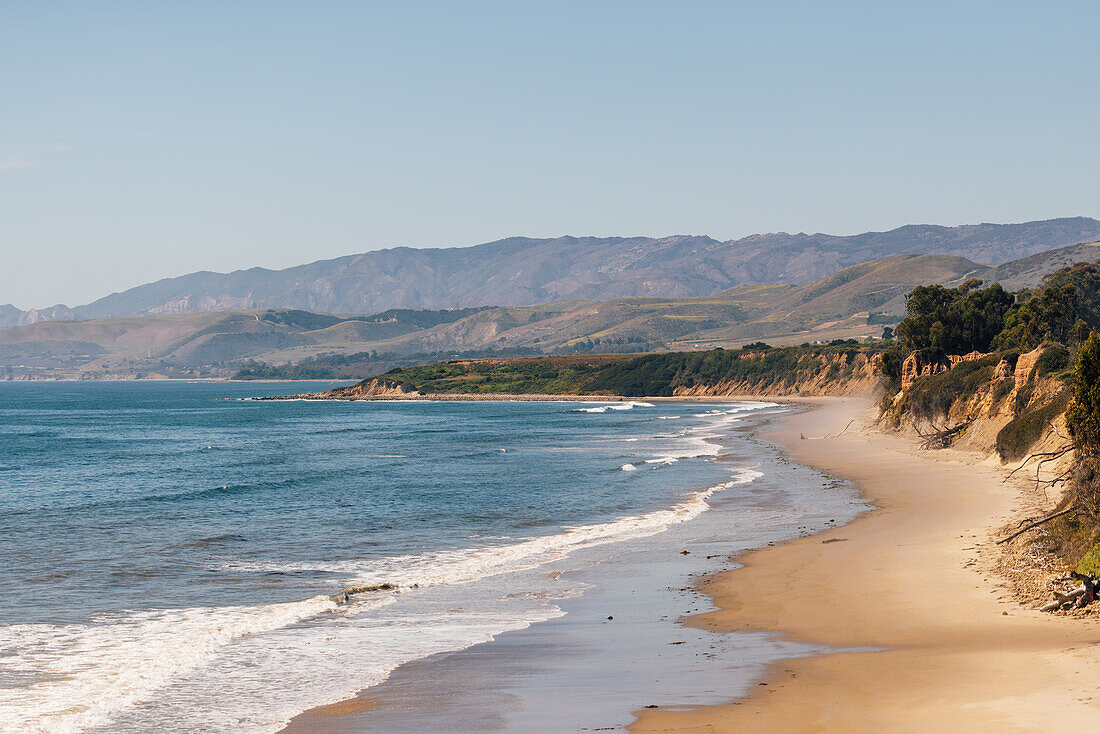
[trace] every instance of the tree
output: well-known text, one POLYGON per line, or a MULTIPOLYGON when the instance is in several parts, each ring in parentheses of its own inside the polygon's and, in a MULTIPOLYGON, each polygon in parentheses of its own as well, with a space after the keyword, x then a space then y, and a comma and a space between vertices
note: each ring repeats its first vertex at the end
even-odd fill
POLYGON ((1021 294, 1021 303, 1006 319, 1005 328, 996 341, 997 346, 1032 349, 1047 340, 1067 344, 1076 344, 1085 340, 1092 329, 1100 328, 1100 269, 1093 265, 1081 263, 1055 272, 1046 277, 1042 286, 1034 291, 1021 294))
POLYGON ((1080 450, 1087 455, 1096 455, 1100 449, 1100 335, 1093 331, 1078 352, 1074 376, 1073 399, 1066 413, 1066 423, 1080 450))
POLYGON ((941 285, 918 286, 907 297, 907 316, 897 327, 895 334, 906 350, 931 352, 937 355, 962 354, 974 351, 987 351, 994 339, 1003 329, 1006 315, 1015 303, 1013 297, 998 284, 979 290, 980 280, 971 280, 951 290, 941 285))

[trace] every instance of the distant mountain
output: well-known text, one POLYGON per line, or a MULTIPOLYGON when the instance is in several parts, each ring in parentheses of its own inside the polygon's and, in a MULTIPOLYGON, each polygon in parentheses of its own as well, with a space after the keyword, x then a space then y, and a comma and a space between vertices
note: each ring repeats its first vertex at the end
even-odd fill
POLYGON ((81 321, 41 322, 0 330, 0 373, 10 377, 28 376, 103 379, 118 377, 147 377, 228 376, 228 367, 258 356, 283 362, 296 361, 317 355, 359 350, 372 344, 386 343, 411 332, 431 329, 476 314, 480 309, 436 311, 413 311, 393 310, 373 315, 346 318, 295 310, 274 309, 110 318, 81 321))
MULTIPOLYGON (((0 372, 12 378, 55 377, 97 379, 146 376, 227 376, 252 359, 272 365, 296 364, 329 368, 327 375, 358 377, 395 366, 465 356, 557 354, 581 352, 634 352, 667 348, 730 345, 763 338, 782 343, 874 336, 899 319, 904 293, 921 283, 950 281, 990 270, 963 258, 943 255, 901 255, 855 266, 810 284, 741 286, 709 296, 688 298, 634 297, 598 302, 577 299, 549 304, 427 311, 392 310, 368 316, 341 317, 298 310, 272 309, 122 317, 82 321, 44 322, 0 330, 0 372)), ((322 374, 314 369, 279 372, 284 376, 322 374)), ((269 370, 253 369, 254 374, 271 375, 269 370)))
POLYGON ((76 316, 72 309, 60 304, 44 309, 31 309, 24 312, 10 304, 0 305, 0 328, 5 328, 36 323, 46 321, 73 320, 76 316))
POLYGON ((1079 244, 1044 252, 1011 262, 992 269, 984 278, 990 282, 999 282, 1008 290, 1032 289, 1038 286, 1046 275, 1066 266, 1082 262, 1095 263, 1100 261, 1100 241, 1086 244, 1079 244))
MULTIPOLYGON (((1079 217, 1008 225, 986 224, 951 227, 912 225, 889 231, 847 236, 819 234, 762 234, 725 242, 702 236, 531 239, 516 237, 471 247, 436 249, 395 248, 321 261, 277 271, 257 268, 224 274, 200 272, 136 287, 73 309, 58 310, 58 317, 80 319, 262 308, 284 308, 333 313, 368 313, 392 308, 445 309, 490 305, 517 306, 576 299, 601 300, 629 297, 700 297, 738 286, 779 283, 804 284, 853 265, 898 254, 945 254, 965 257, 976 262, 1001 263, 1072 244, 1100 240, 1100 221, 1079 217)), ((43 314, 16 316, 0 311, 0 326, 43 320, 43 314)))
POLYGON ((971 278, 1001 283, 1011 290, 1035 287, 1047 273, 1077 261, 1100 262, 1100 244, 1082 244, 1048 251, 993 267, 954 255, 895 255, 854 265, 811 282, 744 285, 694 297, 636 296, 600 300, 574 299, 543 304, 478 307, 442 310, 393 309, 365 316, 341 316, 294 309, 257 309, 39 322, 0 330, 0 379, 226 376, 253 360, 265 363, 250 370, 256 375, 360 377, 397 366, 473 356, 630 352, 736 346, 759 340, 778 345, 878 336, 884 325, 896 323, 904 315, 904 295, 917 285, 931 283, 955 285, 971 278), (285 365, 302 365, 300 370, 284 370, 285 365))

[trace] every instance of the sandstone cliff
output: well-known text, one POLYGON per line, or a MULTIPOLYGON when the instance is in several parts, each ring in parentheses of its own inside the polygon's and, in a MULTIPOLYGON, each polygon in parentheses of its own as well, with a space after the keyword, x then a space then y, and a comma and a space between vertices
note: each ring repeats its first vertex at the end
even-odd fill
POLYGON ((347 387, 337 388, 328 391, 300 394, 289 397, 297 399, 359 400, 380 399, 405 399, 418 397, 419 393, 414 389, 407 389, 398 382, 382 378, 372 378, 347 387))
POLYGON ((1068 355, 1061 346, 1045 345, 1025 354, 976 353, 950 357, 946 362, 924 363, 914 354, 904 361, 902 389, 887 402, 883 422, 898 428, 912 428, 925 437, 953 427, 960 431, 950 439, 951 446, 997 455, 1004 461, 1015 461, 1033 452, 1064 443, 1065 428, 1064 415, 1070 399, 1069 389, 1057 373, 1067 366, 1068 355))
POLYGON ((882 378, 879 370, 881 363, 881 354, 839 352, 832 354, 806 354, 801 357, 797 366, 783 374, 756 379, 723 381, 713 384, 679 388, 673 394, 678 397, 719 397, 740 395, 769 396, 846 396, 870 394, 881 388, 882 378))

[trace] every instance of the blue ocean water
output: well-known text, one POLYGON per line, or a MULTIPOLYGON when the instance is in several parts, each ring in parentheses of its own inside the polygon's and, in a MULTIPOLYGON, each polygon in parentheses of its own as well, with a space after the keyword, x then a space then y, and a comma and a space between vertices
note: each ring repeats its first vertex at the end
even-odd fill
MULTIPOLYGON (((465 647, 561 613, 554 600, 583 592, 556 581, 546 568, 575 552, 643 538, 699 516, 715 493, 734 494, 761 477, 749 456, 731 461, 718 438, 744 416, 778 408, 769 403, 686 404, 530 402, 322 402, 250 400, 289 391, 285 383, 128 383, 0 383, 0 724, 2 731, 275 731, 289 716, 378 682, 402 662, 465 647), (344 603, 343 590, 378 585, 385 589, 354 593, 344 603)), ((297 384, 295 392, 326 386, 297 384)))

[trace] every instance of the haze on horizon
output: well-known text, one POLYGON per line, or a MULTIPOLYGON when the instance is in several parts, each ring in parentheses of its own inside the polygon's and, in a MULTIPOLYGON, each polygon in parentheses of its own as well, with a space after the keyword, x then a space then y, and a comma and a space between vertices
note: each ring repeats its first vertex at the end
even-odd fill
POLYGON ((917 223, 1017 222, 1066 216, 1097 216, 1100 151, 1094 131, 1100 66, 1092 54, 1100 6, 1083 0, 1050 7, 1024 3, 781 3, 317 3, 299 7, 269 4, 7 3, 0 7, 0 202, 1 300, 23 308, 82 303, 137 284, 202 269, 276 268, 385 247, 470 245, 509 236, 706 234, 721 240, 769 231, 853 233, 917 223))

